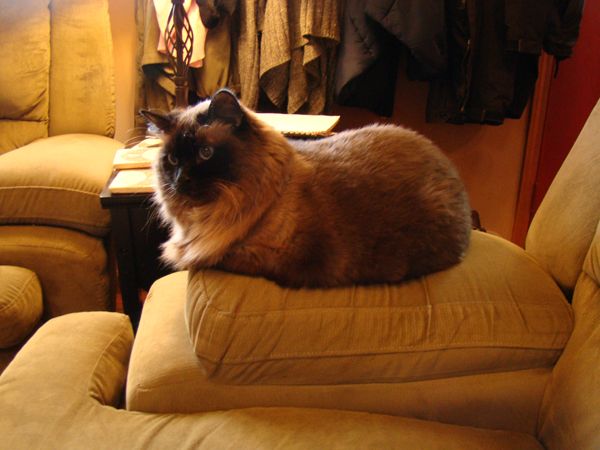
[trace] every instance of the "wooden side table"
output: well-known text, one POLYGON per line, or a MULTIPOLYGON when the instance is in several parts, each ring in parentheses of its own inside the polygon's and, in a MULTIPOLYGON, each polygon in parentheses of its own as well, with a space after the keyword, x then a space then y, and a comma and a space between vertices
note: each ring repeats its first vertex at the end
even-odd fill
POLYGON ((151 194, 146 193, 132 194, 111 194, 108 188, 113 176, 108 181, 100 195, 100 199, 102 207, 110 210, 113 243, 115 247, 119 280, 124 312, 130 317, 133 327, 137 330, 142 308, 142 302, 140 296, 140 290, 148 290, 156 279, 173 272, 160 261, 160 244, 167 240, 169 231, 161 225, 151 199, 151 194))

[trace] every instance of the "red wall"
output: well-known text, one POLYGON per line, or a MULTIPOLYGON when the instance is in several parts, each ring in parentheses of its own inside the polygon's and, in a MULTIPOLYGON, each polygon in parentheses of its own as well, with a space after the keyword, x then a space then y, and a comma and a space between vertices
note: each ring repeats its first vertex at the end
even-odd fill
POLYGON ((587 118, 600 96, 600 0, 586 0, 583 13, 579 38, 572 57, 560 63, 557 77, 551 81, 546 117, 541 145, 537 179, 532 208, 532 217, 560 166, 576 139, 587 118))

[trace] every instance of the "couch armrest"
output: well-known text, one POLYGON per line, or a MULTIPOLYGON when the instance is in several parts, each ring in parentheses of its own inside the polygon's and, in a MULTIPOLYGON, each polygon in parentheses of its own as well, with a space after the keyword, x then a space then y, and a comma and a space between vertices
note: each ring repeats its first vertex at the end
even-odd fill
POLYGON ((71 449, 89 448, 134 449, 172 448, 187 449, 251 448, 256 449, 287 448, 303 449, 324 448, 443 448, 449 450, 488 449, 542 449, 532 436, 526 434, 470 428, 405 418, 343 411, 290 408, 261 408, 183 415, 149 414, 120 410, 110 406, 118 403, 126 372, 126 368, 133 337, 128 318, 118 313, 88 312, 61 316, 46 323, 28 342, 0 378, 0 434, 3 448, 20 449, 44 448, 71 449))
POLYGON ((56 407, 62 404, 67 404, 79 397, 90 396, 102 404, 117 406, 120 400, 125 378, 133 337, 131 325, 126 315, 104 312, 85 312, 65 315, 49 321, 30 339, 0 377, 2 397, 28 393, 28 403, 37 403, 56 407))

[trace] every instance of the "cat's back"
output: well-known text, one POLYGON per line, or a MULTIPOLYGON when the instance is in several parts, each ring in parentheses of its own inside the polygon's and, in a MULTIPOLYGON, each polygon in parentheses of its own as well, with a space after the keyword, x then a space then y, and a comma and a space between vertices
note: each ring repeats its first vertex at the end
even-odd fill
POLYGON ((443 180, 447 180, 439 188, 446 189, 450 181, 458 191, 464 188, 454 167, 450 161, 435 144, 415 131, 395 125, 370 125, 359 129, 343 131, 327 138, 316 140, 296 141, 292 143, 300 155, 312 166, 314 183, 325 189, 329 186, 334 189, 340 189, 344 186, 368 189, 371 195, 384 191, 417 193, 420 186, 427 191, 443 180))
POLYGON ((329 137, 317 140, 293 141, 293 145, 300 154, 315 167, 317 171, 325 171, 329 178, 332 174, 332 169, 341 171, 348 175, 352 174, 376 177, 389 175, 400 171, 415 174, 440 165, 452 170, 451 164, 441 152, 429 139, 410 129, 394 125, 382 125, 376 124, 357 129, 343 131, 329 137))
POLYGON ((312 167, 312 175, 308 184, 305 217, 316 216, 320 228, 329 226, 333 235, 339 236, 341 241, 349 243, 342 251, 353 256, 353 261, 363 261, 357 268, 357 277, 363 280, 399 279, 437 270, 457 262, 468 245, 470 230, 470 209, 464 186, 453 164, 430 140, 409 129, 390 125, 374 125, 355 130, 344 131, 326 139, 294 143, 301 157, 312 167), (387 269, 398 272, 387 273, 387 269))

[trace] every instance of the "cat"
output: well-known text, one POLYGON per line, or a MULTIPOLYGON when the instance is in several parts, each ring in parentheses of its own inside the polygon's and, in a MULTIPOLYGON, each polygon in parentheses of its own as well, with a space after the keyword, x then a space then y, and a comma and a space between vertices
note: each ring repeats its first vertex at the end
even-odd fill
POLYGON ((319 140, 289 140, 262 121, 227 89, 221 89, 210 99, 191 107, 165 113, 158 111, 140 111, 160 131, 164 142, 154 165, 156 181, 155 198, 162 218, 170 228, 170 238, 163 246, 163 259, 178 269, 214 268, 236 273, 267 278, 282 286, 316 288, 381 283, 396 283, 445 269, 461 261, 469 245, 471 216, 467 194, 458 173, 449 160, 430 140, 411 130, 393 125, 371 125, 360 129, 343 131, 319 140))

